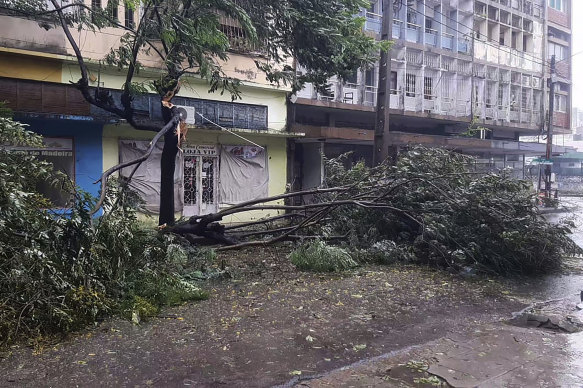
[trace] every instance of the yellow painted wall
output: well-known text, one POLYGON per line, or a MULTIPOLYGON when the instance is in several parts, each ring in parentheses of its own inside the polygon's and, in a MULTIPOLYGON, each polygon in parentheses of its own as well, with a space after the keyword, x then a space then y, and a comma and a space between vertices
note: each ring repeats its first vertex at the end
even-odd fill
MULTIPOLYGON (((245 137, 267 149, 269 176, 268 192, 270 196, 285 193, 287 180, 287 154, 286 139, 282 137, 266 136, 245 133, 245 137)), ((103 169, 106 170, 119 162, 119 139, 127 139, 150 140, 154 133, 143 131, 137 131, 126 125, 106 125, 103 130, 103 169)), ((192 144, 233 145, 245 145, 250 144, 226 132, 203 132, 192 129, 188 132, 187 143, 192 144)), ((223 221, 227 223, 244 222, 261 218, 270 215, 276 215, 280 212, 275 211, 257 211, 244 213, 225 218, 223 221)), ((278 202, 279 204, 283 204, 282 200, 278 202)))
POLYGON ((0 52, 0 77, 24 79, 51 82, 61 82, 62 76, 62 61, 48 58, 41 58, 4 52, 0 52))

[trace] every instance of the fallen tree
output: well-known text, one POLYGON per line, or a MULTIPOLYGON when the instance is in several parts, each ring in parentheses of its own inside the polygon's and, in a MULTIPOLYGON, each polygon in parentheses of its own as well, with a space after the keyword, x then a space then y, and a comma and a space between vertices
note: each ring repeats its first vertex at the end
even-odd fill
POLYGON ((414 147, 403 154, 395 165, 384 164, 370 169, 361 164, 346 169, 342 159, 327 161, 327 178, 323 187, 299 192, 292 192, 242 203, 212 214, 193 217, 163 230, 185 236, 192 242, 199 242, 201 238, 220 243, 218 250, 228 250, 246 247, 272 244, 284 240, 331 239, 354 250, 366 249, 378 242, 391 241, 400 252, 399 256, 415 261, 458 270, 470 268, 494 274, 531 274, 544 273, 558 269, 564 256, 579 253, 579 249, 568 236, 570 223, 551 225, 541 217, 535 203, 535 196, 527 182, 512 178, 508 171, 484 174, 472 170, 472 158, 446 150, 414 147), (219 223, 227 216, 254 210, 272 210, 285 213, 247 223, 225 227, 219 223))

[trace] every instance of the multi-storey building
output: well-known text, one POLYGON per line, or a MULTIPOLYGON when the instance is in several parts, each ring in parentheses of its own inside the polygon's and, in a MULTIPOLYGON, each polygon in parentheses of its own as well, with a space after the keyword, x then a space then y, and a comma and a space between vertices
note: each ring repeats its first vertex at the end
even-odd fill
MULTIPOLYGON (((520 141, 521 137, 539 135, 545 128, 547 114, 549 59, 552 54, 556 55, 558 80, 555 101, 555 133, 569 132, 570 90, 570 0, 402 0, 394 2, 393 12, 390 87, 390 142, 397 147, 415 144, 446 147, 476 155, 484 168, 514 167, 517 177, 522 175, 525 155, 545 154, 545 145, 520 141), (475 131, 468 137, 469 127, 488 129, 475 131)), ((292 130, 306 133, 306 137, 296 143, 294 178, 298 186, 310 187, 322 179, 322 169, 314 168, 320 154, 332 156, 352 150, 355 158, 371 159, 378 83, 378 68, 360 70, 345 82, 331 78, 329 93, 319 93, 309 85, 298 93, 289 115, 292 130)), ((382 27, 381 0, 361 12, 366 21, 365 29, 378 38, 382 27)), ((555 152, 563 152, 562 147, 556 147, 555 152)))
MULTIPOLYGON (((286 130, 286 99, 289 89, 270 84, 258 72, 255 61, 263 58, 248 47, 241 47, 241 29, 234 20, 224 17, 222 21, 223 32, 232 40, 233 51, 223 69, 228 76, 243 80, 240 91, 243 99, 233 102, 227 94, 209 93, 207 83, 195 75, 185 75, 180 93, 173 100, 173 104, 195 108, 196 114, 189 117, 190 130, 178 156, 175 178, 176 208, 184 216, 213 212, 223 206, 263 196, 279 194, 286 190, 287 137, 292 136, 286 130), (257 147, 240 136, 261 146, 257 147)), ((7 101, 17 119, 28 124, 30 129, 45 136, 46 148, 30 151, 51 162, 67 174, 76 185, 97 196, 100 187, 94 183, 103 171, 121 162, 137 157, 146 150, 154 132, 136 131, 124 121, 87 103, 79 91, 70 84, 79 81, 79 68, 72 47, 61 28, 43 29, 36 21, 0 14, 0 101, 7 101)), ((103 65, 102 61, 107 53, 118 45, 125 30, 119 28, 105 28, 100 31, 75 30, 83 56, 88 64, 91 89, 108 90, 114 98, 118 98, 126 75, 113 67, 103 65)), ((149 160, 142 165, 132 180, 133 187, 141 193, 149 210, 157 212, 160 181, 161 145, 149 160)), ((135 97, 134 108, 141 118, 162 123, 159 95, 145 94, 135 97)), ((159 64, 152 57, 139 57, 144 68, 134 80, 141 83, 160 77, 159 64)), ((121 1, 115 15, 130 28, 138 19, 139 10, 126 9, 121 1)), ((67 201, 54 192, 48 192, 58 206, 64 206, 67 201)), ((86 6, 107 7, 106 2, 85 0, 86 6)), ((239 220, 260 217, 258 213, 242 215, 239 220)))
MULTIPOLYGON (((572 85, 571 56, 575 53, 572 53, 572 0, 547 0, 547 14, 545 28, 547 45, 546 52, 546 56, 549 61, 553 54, 556 59, 556 66, 557 82, 555 90, 554 117, 554 132, 563 134, 571 132, 571 124, 572 104, 571 91, 572 85)), ((545 76, 549 77, 549 66, 545 67, 545 76)))

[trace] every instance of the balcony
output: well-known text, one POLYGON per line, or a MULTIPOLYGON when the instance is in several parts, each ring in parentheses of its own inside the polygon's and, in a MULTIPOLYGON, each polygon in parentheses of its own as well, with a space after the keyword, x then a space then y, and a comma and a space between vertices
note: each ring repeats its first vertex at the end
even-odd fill
POLYGON ((452 50, 453 50, 453 46, 454 36, 451 34, 446 33, 442 33, 442 36, 441 45, 443 49, 452 50))
POLYGON ((468 40, 464 39, 459 39, 458 42, 458 51, 459 53, 468 54, 470 53, 468 40))
POLYGON ((372 31, 378 34, 380 34, 382 29, 382 15, 381 15, 366 11, 365 14, 365 30, 370 31, 372 31))
POLYGON ((403 27, 403 22, 395 19, 394 21, 393 19, 392 34, 392 38, 395 39, 401 39, 403 27))
POLYGON ((435 46, 437 45, 437 41, 438 31, 430 28, 426 28, 425 31, 425 43, 429 45, 435 46))
POLYGON ((410 42, 418 43, 419 41, 420 36, 421 26, 411 23, 407 23, 406 34, 406 40, 410 42))
POLYGON ((422 65, 423 63, 423 53, 420 51, 415 50, 411 49, 406 50, 406 60, 408 64, 422 65))

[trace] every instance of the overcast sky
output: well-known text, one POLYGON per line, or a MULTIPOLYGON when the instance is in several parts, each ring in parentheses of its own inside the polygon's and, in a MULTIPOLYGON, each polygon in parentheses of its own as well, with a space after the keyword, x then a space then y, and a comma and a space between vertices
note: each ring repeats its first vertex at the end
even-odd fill
POLYGON ((576 54, 580 52, 583 51, 583 0, 572 0, 573 8, 573 29, 572 42, 573 46, 572 53, 576 55, 572 58, 573 72, 573 107, 583 108, 583 54, 576 54))

